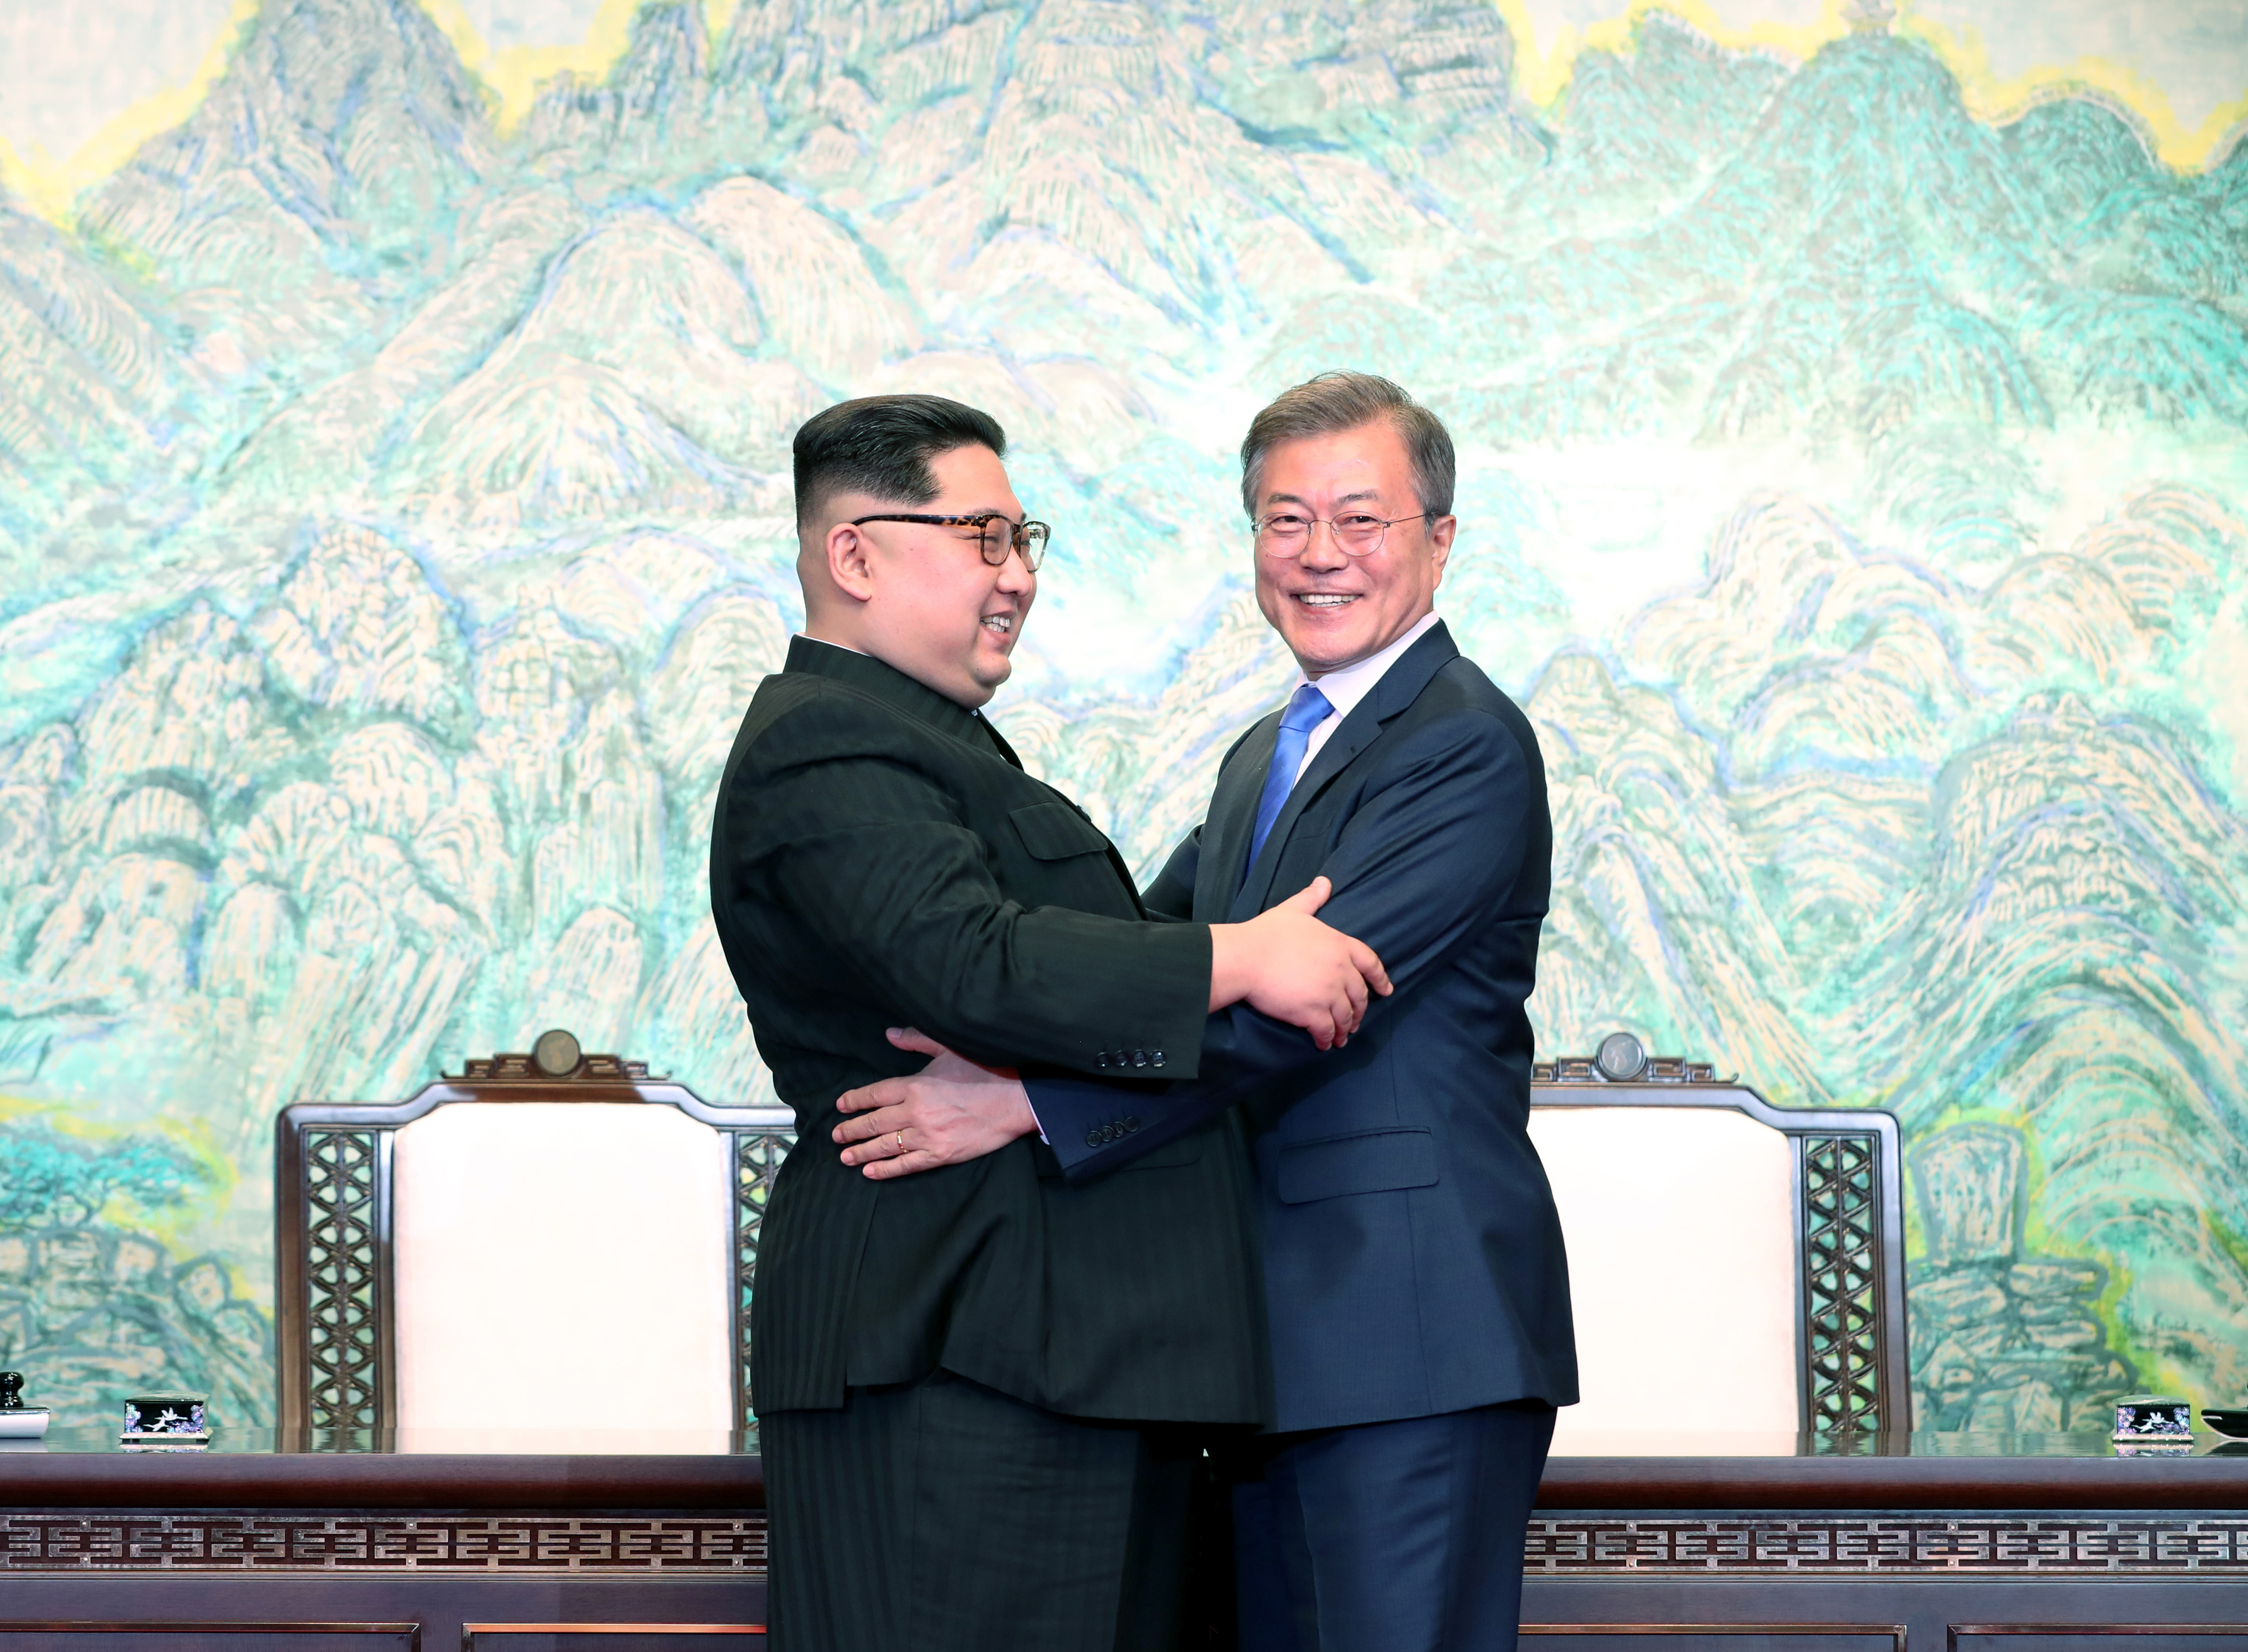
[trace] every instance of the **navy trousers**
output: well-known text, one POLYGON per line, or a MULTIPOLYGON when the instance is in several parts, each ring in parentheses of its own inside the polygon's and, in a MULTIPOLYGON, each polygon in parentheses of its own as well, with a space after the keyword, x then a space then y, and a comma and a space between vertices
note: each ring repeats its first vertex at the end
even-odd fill
POLYGON ((1552 1407, 1527 1400, 1445 1415, 1269 1437, 1232 1465, 1240 1652, 1513 1652, 1518 1640, 1525 1534, 1555 1424, 1552 1407))

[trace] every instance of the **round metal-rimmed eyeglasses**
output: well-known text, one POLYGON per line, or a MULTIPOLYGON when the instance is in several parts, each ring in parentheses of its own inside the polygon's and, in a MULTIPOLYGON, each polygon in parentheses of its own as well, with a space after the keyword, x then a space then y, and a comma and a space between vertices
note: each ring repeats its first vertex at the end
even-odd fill
POLYGON ((1385 519, 1363 512, 1346 512, 1333 519, 1315 518, 1293 511, 1278 511, 1253 522, 1256 547, 1261 553, 1285 557, 1297 556, 1306 547, 1313 529, 1324 522, 1338 548, 1350 557, 1366 557, 1379 552, 1385 541, 1388 528, 1399 523, 1427 518, 1426 511, 1402 518, 1385 519))
POLYGON ((1011 552, 1021 555, 1026 570, 1035 572, 1041 565, 1052 532, 1049 524, 1031 519, 1018 524, 997 511, 969 514, 886 513, 854 519, 849 525, 881 522, 975 528, 982 558, 990 566, 1004 566, 1011 552))

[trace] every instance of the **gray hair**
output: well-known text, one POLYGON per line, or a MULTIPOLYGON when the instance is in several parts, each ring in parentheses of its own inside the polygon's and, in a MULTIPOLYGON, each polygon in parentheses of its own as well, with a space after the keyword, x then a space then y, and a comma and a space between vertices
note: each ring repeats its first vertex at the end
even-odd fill
POLYGON ((1431 519, 1451 513, 1456 481, 1456 461, 1452 441, 1442 422, 1392 380, 1366 373, 1335 371, 1321 374, 1283 393, 1254 417, 1241 448, 1243 503, 1251 518, 1257 518, 1260 466, 1270 449, 1278 442, 1353 430, 1379 421, 1389 422, 1404 443, 1422 509, 1431 519))

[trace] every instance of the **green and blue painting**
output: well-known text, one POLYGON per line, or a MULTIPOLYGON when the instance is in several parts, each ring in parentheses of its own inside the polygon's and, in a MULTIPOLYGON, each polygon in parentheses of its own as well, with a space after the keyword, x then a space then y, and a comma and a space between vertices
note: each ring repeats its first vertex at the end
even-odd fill
POLYGON ((2058 1429, 2135 1386, 2248 1402, 2248 20, 2233 0, 1600 4, 1594 0, 271 0, 0 2, 0 1354, 79 1421, 143 1379, 203 1385, 234 1421, 271 1415, 272 1118, 296 1099, 384 1099, 556 1025, 738 1105, 771 1097, 708 920, 704 855, 714 787, 737 718, 797 622, 787 442, 806 414, 842 395, 916 388, 979 403, 1009 428, 1018 491, 1057 537, 1000 724, 1148 870, 1196 819, 1221 751, 1285 691, 1290 666, 1253 610, 1232 452, 1254 408, 1310 373, 1350 366, 1394 376, 1446 417, 1463 448, 1462 538, 1439 605, 1459 639, 1535 719, 1551 772, 1557 890, 1533 1011, 1545 1054, 1580 1054, 1620 1026, 1793 1104, 1891 1107, 1907 1131, 1915 1405, 1922 1428, 2058 1429))

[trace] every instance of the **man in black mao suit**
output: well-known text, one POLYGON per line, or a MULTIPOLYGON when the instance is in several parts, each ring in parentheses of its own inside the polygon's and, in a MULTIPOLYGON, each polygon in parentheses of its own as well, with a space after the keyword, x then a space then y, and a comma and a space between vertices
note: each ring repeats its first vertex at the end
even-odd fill
MULTIPOLYGON (((1380 965, 1297 903, 1243 924, 1148 922, 1116 852, 1070 800, 1029 776, 977 709, 1001 680, 1034 593, 1045 529, 1025 520, 1001 463, 1005 438, 988 416, 936 397, 846 402, 808 422, 795 443, 807 632, 753 697, 723 777, 710 852, 714 921, 779 1095, 797 1110, 800 1140, 780 1171, 762 1230, 751 1355, 772 1525, 769 1627, 777 1652, 982 1652, 1005 1646, 1090 1652, 1175 1645, 1187 1491, 1209 1426, 1256 1424, 1265 1412, 1238 1134, 1222 1126, 1183 1131, 1116 1176, 1072 1185, 1050 1152, 1014 1128, 989 1155, 888 1182, 846 1168, 830 1135, 838 1093, 915 1064, 885 1041, 885 1028, 913 1021, 970 1052, 1089 1075, 1115 1066, 1194 1074, 1212 1012, 1244 997, 1328 1043, 1349 1031, 1380 965)), ((911 1127, 890 1133, 897 1168, 918 1163, 911 1127)))
MULTIPOLYGON (((1432 605, 1454 534, 1452 447, 1439 422, 1384 380, 1332 374, 1292 390, 1258 416, 1244 447, 1244 498, 1256 529, 1258 598, 1303 668, 1286 709, 1255 725, 1226 757, 1205 825, 1182 845, 1147 896, 1150 908, 1210 922, 1251 915, 1318 874, 1333 882, 1324 917, 1375 947, 1395 984, 1344 1050, 1319 1059, 1300 1033, 1238 1007, 1207 1049, 1197 1081, 1136 1094, 1112 1083, 1026 1075, 1028 1099, 1069 1176, 1094 1178, 1237 1101, 1251 1129, 1277 1411, 1275 1432, 1237 1457, 1237 1553, 1242 1644, 1258 1652, 1488 1652, 1516 1643, 1524 1532, 1559 1406, 1576 1399, 1573 1344, 1560 1224, 1527 1128, 1532 1035, 1525 1011, 1549 887, 1550 828, 1539 750, 1523 713, 1453 646, 1432 605), (1126 1108, 1143 1127, 1114 1140, 1109 1121, 1126 1108)), ((876 1135, 938 1105, 1006 1107, 1014 1087, 941 1053, 925 1074, 845 1099, 858 1154, 880 1158, 876 1135)))

